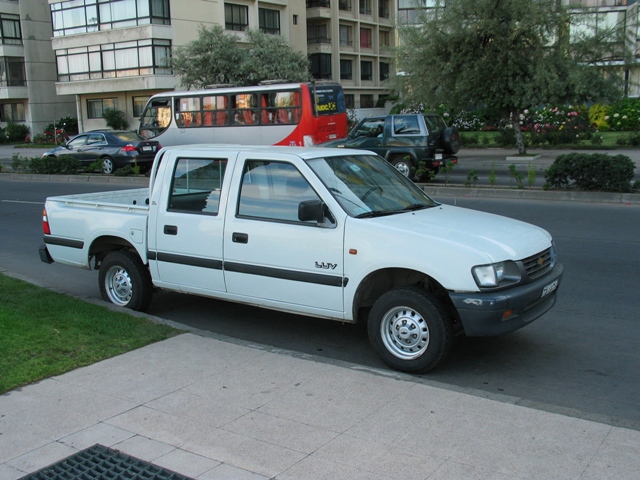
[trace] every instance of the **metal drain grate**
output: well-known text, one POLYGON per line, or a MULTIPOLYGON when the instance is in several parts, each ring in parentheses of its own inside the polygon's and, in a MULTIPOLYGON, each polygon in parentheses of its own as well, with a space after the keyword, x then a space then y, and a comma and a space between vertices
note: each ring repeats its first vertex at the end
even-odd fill
POLYGON ((192 480, 191 478, 181 475, 100 445, 92 446, 43 469, 23 477, 19 480, 144 480, 192 480))

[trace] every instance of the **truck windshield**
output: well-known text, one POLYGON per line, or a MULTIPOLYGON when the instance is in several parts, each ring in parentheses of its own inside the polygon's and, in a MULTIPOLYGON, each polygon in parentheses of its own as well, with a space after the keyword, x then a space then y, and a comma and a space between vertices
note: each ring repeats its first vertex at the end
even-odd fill
POLYGON ((361 218, 395 214, 432 207, 439 205, 412 182, 399 173, 393 166, 380 157, 372 155, 345 155, 311 159, 306 162, 321 180, 348 215, 361 218))

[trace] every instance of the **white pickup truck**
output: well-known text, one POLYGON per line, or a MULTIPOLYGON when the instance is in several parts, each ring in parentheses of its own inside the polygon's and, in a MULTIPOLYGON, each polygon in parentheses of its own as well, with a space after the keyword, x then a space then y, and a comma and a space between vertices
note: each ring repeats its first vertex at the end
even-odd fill
POLYGON ((47 198, 43 216, 44 244, 40 249, 41 260, 99 270, 99 286, 104 299, 120 306, 142 311, 150 304, 154 287, 346 322, 366 322, 372 347, 390 367, 407 372, 424 372, 436 366, 450 350, 455 333, 486 337, 519 329, 548 311, 554 304, 564 268, 557 261, 552 238, 545 230, 516 220, 437 203, 382 158, 363 150, 288 147, 197 145, 165 148, 158 153, 150 176, 150 188, 47 198))

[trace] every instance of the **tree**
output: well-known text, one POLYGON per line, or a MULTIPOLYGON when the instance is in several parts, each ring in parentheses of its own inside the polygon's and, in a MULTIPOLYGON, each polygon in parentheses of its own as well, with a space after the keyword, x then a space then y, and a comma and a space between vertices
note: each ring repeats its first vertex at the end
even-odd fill
POLYGON ((126 116, 125 112, 112 108, 108 108, 103 111, 103 117, 105 120, 108 127, 114 130, 126 130, 129 126, 126 116))
POLYGON ((261 81, 267 80, 306 81, 310 79, 308 59, 305 54, 293 51, 282 37, 263 33, 256 30, 246 30, 246 43, 240 43, 238 36, 228 33, 220 26, 199 27, 199 35, 197 39, 178 49, 173 53, 172 68, 181 79, 181 84, 187 88, 204 88, 208 85, 215 84, 256 85, 261 81))
POLYGON ((579 35, 570 34, 570 27, 581 17, 572 15, 558 0, 456 0, 447 2, 445 7, 437 7, 422 15, 418 25, 405 25, 399 28, 398 71, 404 73, 396 87, 406 89, 409 100, 434 105, 446 104, 454 108, 467 108, 471 105, 490 107, 514 128, 519 153, 526 151, 519 126, 519 114, 526 109, 550 103, 558 104, 592 102, 620 98, 622 77, 616 72, 594 67, 616 55, 624 55, 627 49, 618 29, 596 31, 584 20, 579 35))

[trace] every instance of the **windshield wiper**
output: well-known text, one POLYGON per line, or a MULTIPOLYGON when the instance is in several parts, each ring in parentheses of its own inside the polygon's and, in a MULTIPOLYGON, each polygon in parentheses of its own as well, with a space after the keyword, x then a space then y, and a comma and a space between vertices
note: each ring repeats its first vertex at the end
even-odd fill
POLYGON ((371 218, 391 215, 403 212, 399 211, 389 210, 391 211, 373 211, 365 212, 355 216, 355 218, 371 218))
POLYGON ((403 211, 413 211, 425 209, 434 207, 432 206, 434 205, 417 204, 413 204, 404 208, 403 211))

